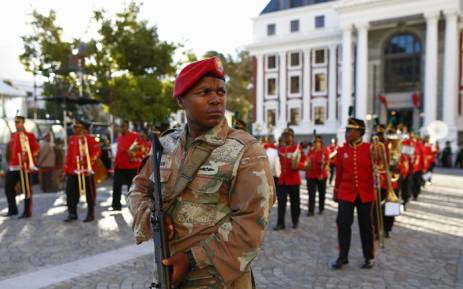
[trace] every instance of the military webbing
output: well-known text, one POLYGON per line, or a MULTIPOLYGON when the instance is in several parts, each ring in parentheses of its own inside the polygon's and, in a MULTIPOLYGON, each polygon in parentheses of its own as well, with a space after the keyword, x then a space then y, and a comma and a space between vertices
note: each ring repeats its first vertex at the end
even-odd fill
POLYGON ((216 147, 204 142, 199 145, 196 145, 193 149, 192 156, 189 161, 184 163, 183 167, 179 173, 179 176, 176 181, 174 188, 174 194, 172 199, 174 199, 184 191, 187 186, 192 180, 194 175, 201 166, 208 158, 215 148, 216 147))

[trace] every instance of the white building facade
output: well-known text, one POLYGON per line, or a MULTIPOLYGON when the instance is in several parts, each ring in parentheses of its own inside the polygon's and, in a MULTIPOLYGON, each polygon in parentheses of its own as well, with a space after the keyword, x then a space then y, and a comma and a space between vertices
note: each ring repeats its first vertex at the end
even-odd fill
MULTIPOLYGON (((378 117, 382 123, 403 123, 416 131, 423 131, 434 120, 443 120, 449 128, 447 139, 456 145, 458 141, 463 142, 462 67, 462 33, 463 29, 462 4, 459 0, 271 0, 259 16, 253 18, 253 42, 246 47, 254 57, 255 71, 255 96, 253 133, 257 135, 277 134, 287 127, 293 128, 300 139, 312 134, 313 130, 327 138, 336 135, 342 140, 344 127, 350 115, 367 120, 378 117)), ((372 127, 372 120, 367 124, 372 127)))

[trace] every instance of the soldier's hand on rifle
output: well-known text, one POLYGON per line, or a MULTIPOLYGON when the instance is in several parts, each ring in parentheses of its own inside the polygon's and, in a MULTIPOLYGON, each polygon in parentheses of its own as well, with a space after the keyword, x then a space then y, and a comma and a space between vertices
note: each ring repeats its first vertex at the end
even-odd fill
POLYGON ((164 225, 167 230, 168 234, 168 241, 173 240, 175 232, 174 228, 174 224, 172 219, 169 215, 165 214, 164 221, 164 225))
POLYGON ((179 252, 174 255, 174 256, 167 259, 162 260, 163 265, 172 267, 172 282, 175 288, 176 287, 183 281, 189 270, 189 263, 187 255, 185 252, 179 252))

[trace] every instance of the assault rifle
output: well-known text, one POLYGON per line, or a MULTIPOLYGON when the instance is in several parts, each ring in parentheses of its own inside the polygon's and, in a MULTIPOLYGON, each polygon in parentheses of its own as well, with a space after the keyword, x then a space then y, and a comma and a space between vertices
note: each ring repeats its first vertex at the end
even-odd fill
POLYGON ((151 223, 154 245, 154 252, 157 271, 157 283, 153 282, 149 288, 153 289, 157 288, 162 289, 172 289, 173 287, 171 283, 170 273, 170 268, 163 265, 162 260, 170 257, 168 238, 168 233, 166 230, 164 225, 165 215, 161 208, 162 200, 162 196, 160 178, 160 167, 162 152, 163 148, 157 136, 153 133, 150 133, 150 138, 152 145, 153 180, 152 180, 154 187, 152 198, 153 202, 153 206, 151 208, 151 223))

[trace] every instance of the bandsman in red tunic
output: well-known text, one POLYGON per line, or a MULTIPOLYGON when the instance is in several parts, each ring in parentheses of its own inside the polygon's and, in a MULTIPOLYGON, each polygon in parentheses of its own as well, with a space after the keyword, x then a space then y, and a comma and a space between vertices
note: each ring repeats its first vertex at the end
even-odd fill
POLYGON ((406 126, 402 126, 401 129, 402 133, 401 152, 401 157, 403 160, 399 166, 400 172, 400 192, 401 198, 405 208, 412 194, 413 186, 413 165, 415 157, 415 146, 413 141, 408 133, 408 129, 406 126))
POLYGON ((332 138, 331 143, 328 148, 330 155, 329 174, 329 184, 331 187, 334 178, 335 176, 336 161, 337 149, 338 149, 337 138, 332 138))
POLYGON ((414 200, 417 200, 419 195, 421 192, 421 188, 423 184, 422 175, 423 170, 424 166, 424 146, 420 138, 413 131, 410 136, 412 143, 414 147, 414 156, 411 168, 412 168, 413 178, 412 194, 414 200))
POLYGON ((88 124, 80 120, 76 120, 74 126, 74 135, 70 136, 68 142, 68 147, 65 165, 64 169, 67 176, 66 189, 68 216, 64 221, 67 222, 78 220, 77 207, 79 200, 80 194, 86 194, 87 210, 87 217, 82 221, 89 222, 94 221, 95 215, 96 191, 96 185, 94 176, 94 172, 96 168, 96 162, 100 155, 101 151, 99 144, 92 136, 88 134, 88 124))
POLYGON ((8 144, 7 154, 8 168, 5 178, 5 193, 8 204, 8 212, 6 216, 18 215, 18 211, 15 197, 16 193, 15 187, 19 181, 20 183, 21 190, 25 190, 25 194, 24 211, 20 218, 26 218, 31 216, 32 212, 32 184, 31 173, 35 167, 34 160, 40 149, 39 145, 34 134, 26 131, 25 126, 25 118, 22 116, 15 116, 15 122, 16 132, 11 135, 10 141, 8 144))
POLYGON ((113 191, 112 206, 112 210, 117 211, 121 211, 121 200, 122 186, 127 185, 129 191, 133 179, 136 175, 142 161, 144 147, 142 145, 143 141, 138 133, 129 130, 129 121, 123 121, 120 134, 117 143, 117 150, 114 165, 113 191))
POLYGON ((328 148, 324 146, 321 136, 316 136, 314 141, 313 146, 309 151, 307 157, 307 163, 306 178, 309 197, 308 204, 308 211, 307 216, 314 216, 316 192, 318 188, 319 195, 319 214, 322 214, 324 209, 326 189, 326 184, 328 175, 328 171, 330 162, 329 155, 330 154, 328 148))
POLYGON ((304 169, 305 165, 306 157, 302 149, 299 145, 294 143, 294 132, 291 128, 284 129, 283 136, 284 145, 279 147, 278 151, 280 159, 281 169, 281 173, 278 182, 278 216, 277 224, 274 230, 283 230, 285 227, 285 216, 287 199, 288 195, 290 199, 291 215, 293 228, 297 228, 300 214, 300 189, 301 179, 299 171, 304 169))
POLYGON ((365 124, 362 119, 349 118, 345 133, 346 143, 338 149, 336 165, 336 178, 333 196, 334 200, 338 202, 338 213, 336 221, 338 229, 339 255, 337 259, 332 265, 332 269, 341 269, 344 265, 348 264, 348 257, 351 239, 351 227, 353 223, 354 213, 354 208, 357 208, 358 221, 359 225, 364 259, 365 261, 361 268, 369 269, 374 266, 374 247, 373 212, 374 202, 376 198, 374 188, 372 160, 370 150, 370 144, 362 142, 362 138, 365 132, 365 124))

